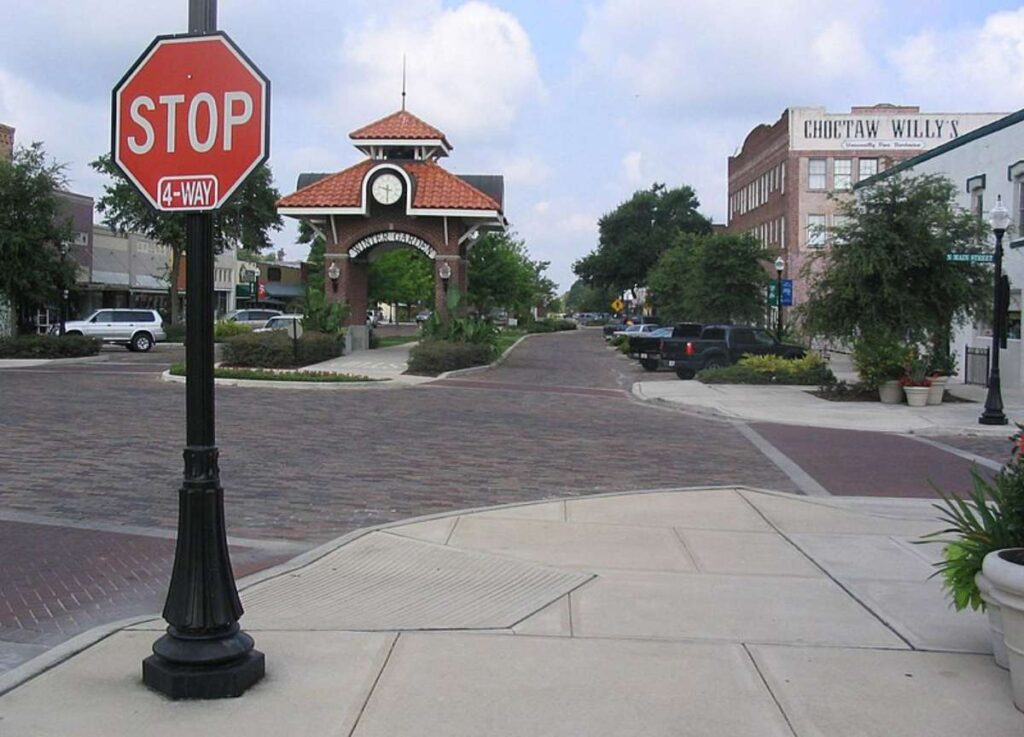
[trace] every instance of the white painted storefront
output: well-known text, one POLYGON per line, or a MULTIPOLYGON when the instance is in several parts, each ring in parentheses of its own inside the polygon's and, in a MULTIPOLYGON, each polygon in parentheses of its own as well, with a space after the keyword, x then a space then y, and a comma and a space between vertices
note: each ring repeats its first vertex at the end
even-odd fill
MULTIPOLYGON (((1001 380, 1003 386, 1014 387, 1024 386, 1024 363, 1021 356, 1021 295, 1024 284, 1024 141, 1024 109, 983 127, 895 167, 886 174, 898 172, 908 175, 941 174, 951 179, 958 189, 958 202, 964 208, 982 215, 987 223, 989 212, 999 197, 1010 213, 1012 223, 1004 239, 1003 271, 1009 278, 1011 292, 1007 321, 1009 327, 1007 345, 1000 353, 1001 380)), ((963 381, 965 369, 965 350, 968 346, 985 349, 991 349, 991 334, 989 326, 978 326, 969 324, 956 330, 953 349, 958 357, 958 380, 963 381)))

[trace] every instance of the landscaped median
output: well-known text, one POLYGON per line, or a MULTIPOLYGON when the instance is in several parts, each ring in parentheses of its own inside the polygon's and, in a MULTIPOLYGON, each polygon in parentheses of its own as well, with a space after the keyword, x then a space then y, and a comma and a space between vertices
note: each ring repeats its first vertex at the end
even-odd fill
MULTIPOLYGON (((218 366, 214 370, 214 379, 226 379, 248 381, 339 383, 370 382, 388 381, 388 379, 376 379, 361 375, 320 371, 282 370, 218 366)), ((186 377, 186 367, 184 363, 179 362, 172 365, 169 371, 170 376, 186 377)))

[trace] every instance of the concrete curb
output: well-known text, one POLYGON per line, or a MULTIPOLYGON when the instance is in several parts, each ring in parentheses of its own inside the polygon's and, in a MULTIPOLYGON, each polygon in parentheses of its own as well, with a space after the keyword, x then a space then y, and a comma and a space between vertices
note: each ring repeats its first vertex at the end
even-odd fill
MULTIPOLYGON (((358 529, 333 539, 276 566, 257 572, 238 580, 236 585, 240 592, 257 584, 285 575, 314 562, 343 546, 371 533, 423 522, 503 509, 512 509, 563 501, 658 493, 724 490, 729 489, 775 494, 791 498, 806 499, 798 495, 760 489, 743 485, 709 485, 692 487, 674 487, 620 491, 572 496, 552 497, 531 501, 454 510, 404 519, 358 529)), ((138 616, 98 626, 76 636, 0 676, 0 697, 118 632, 159 618, 159 614, 138 616)))
MULTIPOLYGON (((412 382, 389 378, 383 378, 375 381, 331 382, 285 381, 270 381, 214 378, 215 385, 248 388, 258 388, 316 390, 365 390, 410 388, 426 382, 412 382)), ((161 373, 161 380, 166 382, 186 384, 186 377, 171 375, 169 369, 161 373)))

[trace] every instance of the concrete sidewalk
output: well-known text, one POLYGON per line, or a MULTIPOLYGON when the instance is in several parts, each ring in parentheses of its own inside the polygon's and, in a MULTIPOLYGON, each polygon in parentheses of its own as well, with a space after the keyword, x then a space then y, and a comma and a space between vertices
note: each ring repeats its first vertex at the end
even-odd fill
POLYGON ((952 612, 931 572, 939 547, 909 544, 939 526, 929 501, 851 498, 819 500, 741 488, 674 490, 574 499, 464 513, 359 533, 298 560, 298 566, 266 573, 244 586, 245 625, 267 656, 268 676, 240 700, 172 703, 140 684, 140 665, 162 625, 156 621, 119 632, 0 697, 0 732, 6 737, 196 734, 479 737, 483 735, 685 735, 744 737, 1018 736, 1024 732, 1024 715, 1012 707, 1008 674, 992 661, 984 615, 952 612))
POLYGON ((411 376, 403 373, 407 368, 409 353, 415 343, 408 343, 400 345, 348 354, 319 363, 303 367, 301 371, 323 371, 362 375, 374 379, 386 379, 390 383, 413 385, 431 381, 432 377, 411 376))
MULTIPOLYGON (((948 384, 946 391, 968 402, 945 402, 941 405, 915 408, 905 405, 884 405, 879 402, 837 402, 820 399, 810 394, 818 387, 731 385, 708 385, 692 380, 660 380, 634 383, 632 391, 637 398, 746 421, 790 424, 825 428, 933 435, 973 434, 1006 437, 1016 430, 1013 422, 1024 421, 1024 388, 1002 388, 1004 411, 1011 423, 1006 426, 987 426, 977 423, 984 408, 987 389, 980 385, 948 384)), ((846 355, 834 354, 830 365, 838 379, 853 382, 857 379, 846 355)))

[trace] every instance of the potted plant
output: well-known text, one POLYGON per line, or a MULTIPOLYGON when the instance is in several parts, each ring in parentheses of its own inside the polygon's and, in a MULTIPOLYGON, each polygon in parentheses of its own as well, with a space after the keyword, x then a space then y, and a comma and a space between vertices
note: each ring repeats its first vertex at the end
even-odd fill
POLYGON ((953 353, 942 351, 929 356, 929 364, 931 384, 927 402, 928 406, 941 404, 948 379, 957 373, 957 357, 953 353))
MULTIPOLYGON (((1012 438, 1013 446, 1011 461, 989 482, 972 469, 972 489, 965 499, 939 492, 942 502, 935 505, 947 527, 924 537, 921 542, 936 542, 944 544, 943 560, 936 565, 954 607, 959 611, 968 608, 987 611, 995 661, 1004 669, 1010 666, 1004 633, 1005 601, 1013 602, 1013 597, 1000 592, 988 575, 999 562, 991 560, 986 568, 986 558, 996 551, 1024 547, 1024 458, 1021 454, 1023 433, 1019 424, 1018 431, 1012 438)), ((1016 629, 1021 637, 1018 649, 1021 653, 1020 664, 1024 666, 1024 630, 1016 629)), ((1020 610, 1019 628, 1024 628, 1024 606, 1020 610)), ((1004 575, 1000 579, 1000 586, 1006 585, 1004 575)), ((1024 682, 1024 670, 1017 681, 1024 682)), ((1024 605, 1024 591, 1019 601, 1024 605)))
POLYGON ((904 374, 904 364, 907 358, 907 348, 901 343, 890 335, 864 335, 854 344, 852 358, 855 367, 865 388, 878 390, 881 403, 898 404, 902 402, 904 393, 898 379, 904 374))
POLYGON ((983 573, 990 586, 989 597, 999 606, 1004 632, 1004 646, 1010 672, 1014 705, 1024 712, 1024 546, 990 552, 985 558, 983 564, 983 573))
POLYGON ((906 396, 908 406, 915 407, 923 407, 927 405, 931 382, 926 362, 915 356, 908 362, 905 373, 899 381, 906 396))

